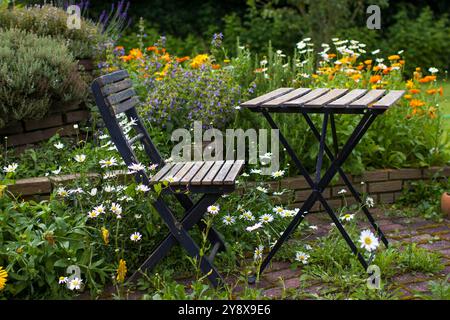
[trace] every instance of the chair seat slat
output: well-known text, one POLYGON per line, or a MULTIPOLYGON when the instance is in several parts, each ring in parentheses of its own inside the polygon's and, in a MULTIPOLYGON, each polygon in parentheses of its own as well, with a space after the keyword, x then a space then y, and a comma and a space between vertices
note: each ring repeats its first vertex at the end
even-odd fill
POLYGON ((179 170, 173 178, 174 182, 170 183, 174 185, 180 184, 179 183, 179 181, 187 174, 194 164, 196 162, 186 162, 183 167, 179 170))
POLYGON ((219 185, 224 184, 223 182, 234 163, 234 160, 227 160, 223 165, 220 170, 214 178, 213 183, 215 185, 219 185))
POLYGON ((236 160, 227 175, 223 181, 224 184, 234 184, 237 177, 241 171, 244 165, 245 161, 243 160, 236 160))
POLYGON ((140 133, 130 139, 128 141, 129 144, 132 145, 143 138, 144 136, 144 134, 142 133, 140 133))
POLYGON ((213 161, 206 161, 204 165, 202 167, 195 175, 191 180, 190 183, 193 185, 200 185, 202 180, 208 172, 215 162, 213 161))
POLYGON ((189 184, 191 180, 195 175, 202 167, 205 163, 200 161, 196 162, 195 162, 193 166, 191 168, 188 173, 187 172, 181 180, 180 179, 180 184, 189 184))
POLYGON ((165 181, 170 182, 169 179, 170 177, 171 181, 175 176, 185 164, 186 163, 178 162, 178 163, 174 163, 174 164, 170 170, 162 177, 158 180, 161 181, 165 181))
POLYGON ((224 163, 224 161, 216 161, 212 167, 205 176, 202 180, 201 183, 203 185, 207 184, 211 184, 217 174, 224 163))
POLYGON ((174 164, 172 163, 166 163, 164 167, 153 176, 150 181, 155 183, 159 181, 161 177, 162 177, 172 168, 174 164))

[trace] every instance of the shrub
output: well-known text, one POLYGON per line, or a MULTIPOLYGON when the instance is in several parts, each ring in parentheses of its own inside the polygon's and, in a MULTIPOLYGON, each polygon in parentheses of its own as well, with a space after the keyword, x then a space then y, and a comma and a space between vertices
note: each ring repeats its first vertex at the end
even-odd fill
POLYGON ((77 58, 93 58, 96 53, 95 49, 99 43, 107 39, 101 32, 100 28, 94 23, 85 19, 81 19, 81 29, 68 29, 67 24, 68 14, 62 9, 51 5, 35 6, 26 8, 19 8, 15 7, 10 10, 0 10, 0 28, 15 28, 31 32, 41 36, 51 36, 52 38, 59 39, 67 44, 70 52, 77 58))
POLYGON ((39 119, 47 113, 53 104, 62 101, 78 102, 83 100, 87 93, 87 87, 78 70, 77 64, 65 45, 59 41, 46 37, 42 37, 16 29, 0 30, 0 128, 12 120, 31 119, 39 119))

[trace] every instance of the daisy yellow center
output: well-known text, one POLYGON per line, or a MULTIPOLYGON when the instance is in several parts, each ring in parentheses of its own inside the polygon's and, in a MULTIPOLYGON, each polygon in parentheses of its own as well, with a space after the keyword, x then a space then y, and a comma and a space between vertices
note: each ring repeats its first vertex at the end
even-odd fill
POLYGON ((364 243, 367 245, 371 245, 372 243, 372 239, 370 237, 366 237, 364 240, 364 243))

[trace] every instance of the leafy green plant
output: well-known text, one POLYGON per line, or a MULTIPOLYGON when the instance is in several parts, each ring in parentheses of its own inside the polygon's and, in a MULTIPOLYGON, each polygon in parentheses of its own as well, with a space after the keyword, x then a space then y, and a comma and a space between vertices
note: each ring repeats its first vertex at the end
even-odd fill
POLYGON ((16 29, 0 30, 0 128, 6 125, 9 121, 27 119, 40 119, 49 111, 57 107, 57 103, 71 102, 78 103, 84 100, 87 94, 87 85, 80 74, 76 63, 64 44, 48 37, 40 37, 34 34, 16 29))

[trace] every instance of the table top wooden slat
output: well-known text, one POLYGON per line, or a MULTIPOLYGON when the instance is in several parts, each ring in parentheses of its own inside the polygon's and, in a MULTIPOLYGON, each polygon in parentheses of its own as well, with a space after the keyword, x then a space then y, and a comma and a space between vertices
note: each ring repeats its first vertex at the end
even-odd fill
POLYGON ((344 95, 349 90, 347 89, 333 89, 321 96, 304 104, 304 107, 323 107, 328 104, 344 95))
POLYGON ((240 105, 243 107, 256 107, 260 105, 273 99, 275 99, 289 92, 295 90, 292 88, 280 88, 275 90, 245 102, 240 105))
POLYGON ((200 161, 196 161, 198 162, 194 162, 194 164, 190 169, 178 182, 178 184, 188 184, 195 175, 202 167, 204 164, 204 162, 200 161))
POLYGON ((190 181, 191 184, 194 185, 200 185, 202 180, 208 172, 215 162, 213 161, 206 161, 204 165, 201 168, 190 181))
POLYGON ((282 105, 289 106, 301 106, 308 102, 317 98, 327 93, 330 89, 326 88, 317 88, 319 89, 314 89, 305 95, 301 96, 300 98, 288 101, 282 105))
POLYGON ((112 106, 113 109, 115 114, 119 114, 128 110, 136 106, 140 103, 140 100, 135 96, 134 96, 129 99, 120 103, 113 105, 112 106))
POLYGON ((225 183, 223 182, 231 168, 235 162, 234 160, 227 160, 221 168, 220 170, 215 177, 213 181, 213 184, 216 185, 221 185, 225 183))
POLYGON ((402 97, 405 92, 404 90, 390 90, 388 93, 379 100, 372 105, 371 107, 376 108, 386 109, 393 105, 394 104, 402 97))
POLYGON ((102 88, 101 87, 102 94, 106 96, 119 92, 132 87, 132 82, 130 78, 125 78, 125 79, 118 82, 107 85, 102 88))
POLYGON ((354 89, 347 93, 343 96, 329 103, 326 107, 329 108, 343 108, 347 107, 350 103, 362 97, 367 91, 366 89, 354 89))
POLYGON ((224 163, 224 161, 216 161, 212 167, 205 176, 202 180, 201 183, 202 185, 207 184, 211 184, 217 174, 224 163))
POLYGON ((312 90, 308 88, 298 88, 283 95, 279 97, 269 101, 262 104, 260 105, 263 107, 268 107, 279 106, 288 101, 294 99, 298 98, 306 94, 312 90))
POLYGON ((223 181, 223 183, 228 185, 233 184, 234 184, 236 179, 238 175, 242 169, 244 165, 245 161, 243 160, 236 160, 225 178, 223 181))
POLYGON ((366 93, 365 95, 349 104, 349 108, 366 108, 372 103, 377 100, 382 96, 384 95, 386 91, 384 90, 378 89, 374 89, 376 90, 371 90, 366 93))

